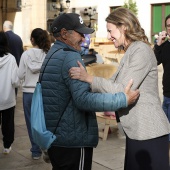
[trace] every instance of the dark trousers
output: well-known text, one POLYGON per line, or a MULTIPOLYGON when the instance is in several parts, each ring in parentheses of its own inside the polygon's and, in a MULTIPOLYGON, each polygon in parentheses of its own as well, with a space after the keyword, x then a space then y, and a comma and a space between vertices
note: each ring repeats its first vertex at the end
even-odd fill
POLYGON ((1 115, 2 123, 1 127, 3 138, 3 142, 4 148, 9 148, 13 142, 14 140, 14 114, 15 107, 11 107, 11 108, 4 110, 2 110, 0 111, 1 115))
POLYGON ((169 170, 169 148, 168 135, 166 135, 161 137, 149 140, 140 141, 136 140, 133 140, 127 137, 126 140, 126 146, 125 163, 124 170, 169 170))
POLYGON ((92 163, 93 149, 94 148, 67 148, 52 146, 48 151, 48 152, 53 168, 52 170, 91 170, 92 163))

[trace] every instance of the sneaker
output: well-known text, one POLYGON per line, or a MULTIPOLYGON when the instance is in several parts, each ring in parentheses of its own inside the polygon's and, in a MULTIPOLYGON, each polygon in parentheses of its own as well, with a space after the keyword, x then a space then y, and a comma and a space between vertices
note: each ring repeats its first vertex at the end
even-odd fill
POLYGON ((39 160, 41 156, 41 154, 35 153, 32 154, 32 159, 37 160, 39 160))
POLYGON ((9 148, 4 148, 3 153, 4 154, 9 154, 12 148, 11 147, 9 148))
POLYGON ((41 159, 40 158, 40 156, 32 156, 32 159, 37 160, 41 159))

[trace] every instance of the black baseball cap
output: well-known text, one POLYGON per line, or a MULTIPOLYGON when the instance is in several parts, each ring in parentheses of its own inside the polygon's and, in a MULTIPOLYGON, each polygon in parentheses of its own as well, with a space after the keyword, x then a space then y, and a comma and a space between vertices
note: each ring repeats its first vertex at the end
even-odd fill
POLYGON ((93 30, 95 29, 89 28, 85 25, 81 16, 75 13, 64 13, 60 15, 53 21, 53 22, 51 26, 51 32, 54 33, 60 32, 62 28, 65 28, 67 30, 73 30, 79 33, 86 34, 91 34, 95 31, 93 30))

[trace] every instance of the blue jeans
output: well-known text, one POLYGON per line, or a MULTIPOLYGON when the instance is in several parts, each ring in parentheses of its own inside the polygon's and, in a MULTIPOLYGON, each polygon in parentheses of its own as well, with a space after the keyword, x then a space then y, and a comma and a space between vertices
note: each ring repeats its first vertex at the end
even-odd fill
POLYGON ((34 143, 31 130, 31 124, 30 120, 31 112, 31 105, 33 93, 25 93, 24 91, 23 96, 23 104, 25 119, 26 123, 29 136, 31 144, 31 146, 32 146, 30 150, 32 153, 32 157, 36 157, 41 156, 42 152, 38 145, 34 143))
MULTIPOLYGON (((170 123, 170 98, 164 96, 163 103, 162 107, 170 123)), ((169 142, 170 140, 170 133, 169 135, 169 142)))

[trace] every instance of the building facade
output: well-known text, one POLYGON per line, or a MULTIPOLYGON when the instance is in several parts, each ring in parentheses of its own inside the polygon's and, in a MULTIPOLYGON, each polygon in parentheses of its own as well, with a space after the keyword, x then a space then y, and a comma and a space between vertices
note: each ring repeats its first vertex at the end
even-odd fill
MULTIPOLYGON (((7 20, 11 20, 14 24, 14 32, 21 36, 25 45, 30 44, 30 34, 33 29, 38 27, 40 28, 49 30, 51 24, 54 18, 58 16, 60 12, 75 12, 81 14, 84 19, 85 23, 89 26, 94 27, 96 31, 93 35, 94 37, 99 38, 104 40, 107 36, 106 25, 105 19, 110 12, 112 7, 118 7, 124 4, 125 0, 99 0, 70 0, 70 6, 68 10, 66 6, 65 0, 62 1, 62 5, 58 0, 40 0, 42 1, 36 0, 0 0, 1 7, 0 16, 0 24, 1 28, 4 21, 7 20), (96 14, 91 16, 87 15, 84 15, 84 8, 89 9, 91 7, 93 13, 93 9, 96 9, 96 14)), ((138 18, 148 37, 150 41, 152 41, 153 35, 165 29, 164 24, 164 20, 167 15, 170 14, 170 4, 169 0, 136 0, 137 7, 138 11, 138 18)))

